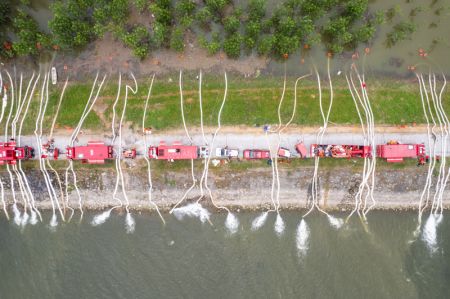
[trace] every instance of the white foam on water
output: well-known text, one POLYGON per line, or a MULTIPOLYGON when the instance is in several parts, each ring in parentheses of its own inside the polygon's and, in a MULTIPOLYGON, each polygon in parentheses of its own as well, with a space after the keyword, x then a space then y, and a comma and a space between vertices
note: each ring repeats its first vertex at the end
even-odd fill
POLYGON ((309 246, 309 236, 310 232, 307 224, 305 220, 303 218, 297 228, 296 237, 296 242, 297 252, 299 257, 303 257, 306 256, 309 246))
POLYGON ((126 216, 125 222, 126 224, 126 231, 128 234, 133 233, 134 233, 135 229, 135 221, 131 214, 131 213, 128 212, 126 216))
POLYGON ((251 231, 252 230, 253 231, 259 230, 265 223, 267 219, 268 214, 267 210, 266 212, 264 212, 252 221, 251 231))
POLYGON ((108 209, 110 210, 105 211, 100 214, 95 215, 91 222, 92 227, 93 226, 97 226, 102 224, 106 222, 106 221, 110 216, 112 209, 108 209))
POLYGON ((235 215, 233 213, 229 212, 226 218, 225 225, 228 230, 230 234, 235 234, 238 230, 239 225, 239 221, 235 215))
POLYGON ((277 214, 277 215, 274 228, 277 235, 278 236, 280 237, 281 236, 284 234, 285 226, 284 220, 282 218, 280 214, 277 214))
POLYGON ((425 243, 431 253, 433 253, 438 249, 437 246, 437 229, 439 222, 439 216, 438 216, 431 214, 427 220, 424 226, 422 234, 422 239, 425 243))
POLYGON ((197 218, 203 223, 210 220, 209 219, 210 215, 209 211, 202 207, 201 204, 197 203, 192 203, 185 206, 178 208, 174 209, 173 212, 174 216, 180 221, 184 219, 184 217, 197 218))
POLYGON ((21 224, 21 217, 19 209, 18 209, 16 204, 13 204, 12 208, 14 215, 14 221, 16 225, 20 226, 21 224))
POLYGON ((28 224, 29 217, 28 213, 24 212, 22 216, 21 222, 21 226, 24 227, 28 224))
POLYGON ((57 218, 56 214, 53 214, 49 224, 51 228, 52 227, 53 228, 57 226, 58 224, 57 218))
POLYGON ((36 225, 38 221, 36 212, 33 210, 30 211, 31 216, 29 222, 32 225, 36 225))
POLYGON ((344 220, 340 218, 337 218, 333 216, 329 215, 327 215, 328 220, 331 226, 335 229, 339 229, 343 226, 344 222, 344 220))

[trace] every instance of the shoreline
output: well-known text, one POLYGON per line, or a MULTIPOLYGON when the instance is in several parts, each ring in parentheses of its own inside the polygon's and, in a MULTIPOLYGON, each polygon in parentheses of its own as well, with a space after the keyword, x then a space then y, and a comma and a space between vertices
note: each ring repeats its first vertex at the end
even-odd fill
MULTIPOLYGON (((208 182, 217 205, 226 207, 234 211, 258 211, 270 209, 274 206, 271 197, 271 184, 272 178, 270 168, 259 167, 247 169, 232 169, 223 167, 211 169, 208 182)), ((372 210, 391 210, 396 211, 417 210, 423 186, 425 185, 426 169, 422 167, 408 166, 400 169, 381 168, 377 169, 374 196, 376 204, 372 210)), ((357 191, 361 177, 359 166, 355 163, 354 166, 326 165, 319 169, 320 207, 327 211, 351 211, 354 206, 354 196, 357 191)), ((114 169, 88 169, 76 169, 81 196, 83 210, 99 211, 120 205, 113 197, 115 174, 114 169)), ((280 168, 280 210, 301 211, 310 206, 310 177, 313 171, 311 167, 280 168)), ((193 184, 188 169, 154 169, 152 199, 161 211, 169 211, 193 184)), ((148 184, 146 171, 135 168, 124 170, 125 188, 129 202, 129 209, 136 211, 155 211, 148 200, 148 184)), ((39 210, 51 210, 52 206, 43 179, 38 170, 28 170, 27 176, 39 210)), ((5 187, 5 199, 9 205, 13 203, 9 180, 6 172, 0 172, 5 187)), ((198 184, 179 206, 196 201, 200 198, 200 190, 198 184)), ((75 209, 79 209, 78 196, 70 184, 68 204, 75 209)), ((204 196, 200 203, 211 212, 217 213, 221 211, 214 208, 208 196, 204 196)), ((66 199, 62 200, 55 177, 51 174, 62 209, 66 199)), ((450 209, 450 193, 445 193, 443 200, 444 209, 450 209)), ((23 201, 16 185, 16 201, 23 208, 23 201)), ((194 172, 198 180, 201 173, 197 164, 194 172)), ((125 203, 119 186, 118 197, 125 203)), ((434 192, 432 187, 430 197, 432 201, 434 192)))

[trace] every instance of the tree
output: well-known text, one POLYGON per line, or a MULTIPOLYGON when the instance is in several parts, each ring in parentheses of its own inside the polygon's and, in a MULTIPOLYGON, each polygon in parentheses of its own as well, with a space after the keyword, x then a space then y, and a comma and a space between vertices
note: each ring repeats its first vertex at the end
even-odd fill
POLYGON ((80 48, 84 46, 94 38, 94 33, 92 29, 94 22, 90 16, 89 11, 93 5, 93 0, 70 0, 66 1, 58 1, 52 4, 51 7, 54 17, 49 22, 49 27, 53 35, 54 40, 60 47, 68 49, 75 48, 80 48))
POLYGON ((36 55, 38 52, 38 45, 48 46, 48 40, 45 35, 39 32, 38 24, 32 17, 28 15, 23 11, 19 10, 16 16, 13 21, 15 31, 18 38, 17 42, 13 43, 13 49, 15 53, 21 56, 30 55, 36 55))

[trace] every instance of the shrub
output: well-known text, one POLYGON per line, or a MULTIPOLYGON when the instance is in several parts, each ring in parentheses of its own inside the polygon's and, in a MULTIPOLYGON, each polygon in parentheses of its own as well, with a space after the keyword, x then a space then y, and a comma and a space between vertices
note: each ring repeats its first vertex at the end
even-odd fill
POLYGON ((182 52, 184 49, 184 30, 183 28, 178 26, 173 29, 171 36, 170 44, 170 48, 178 52, 182 52))
POLYGON ((392 31, 387 34, 386 42, 385 42, 387 47, 391 47, 395 45, 398 42, 407 39, 409 39, 416 29, 415 25, 411 22, 402 21, 394 26, 392 31))
POLYGON ((168 37, 167 38, 168 32, 168 26, 167 28, 164 24, 157 22, 156 21, 153 25, 153 34, 152 39, 153 45, 157 48, 161 47, 164 44, 168 37))
POLYGON ((269 55, 272 51, 274 43, 274 37, 271 35, 266 35, 261 38, 257 46, 257 51, 259 55, 269 55))
POLYGON ((133 50, 133 54, 142 59, 148 55, 150 44, 150 34, 145 26, 141 25, 137 25, 129 32, 124 35, 124 43, 128 46, 133 50))
POLYGON ((195 2, 194 2, 191 0, 179 0, 176 5, 175 8, 175 13, 178 17, 187 16, 191 16, 195 10, 196 6, 195 2))
POLYGON ((227 34, 233 34, 238 31, 240 26, 240 22, 238 18, 234 15, 232 15, 224 19, 224 29, 227 34))
POLYGON ((142 13, 147 9, 148 1, 146 0, 134 0, 134 3, 139 12, 142 13))
POLYGON ((206 27, 210 25, 208 24, 212 21, 213 17, 213 16, 209 8, 208 7, 204 7, 200 9, 199 9, 196 14, 196 19, 199 23, 201 26, 206 27))
POLYGON ((208 42, 204 36, 200 36, 198 40, 201 47, 205 48, 207 51, 209 55, 213 55, 219 52, 221 45, 220 37, 218 33, 219 32, 215 32, 213 33, 212 34, 211 41, 208 42))
POLYGON ((234 34, 227 36, 224 41, 223 45, 223 49, 227 56, 231 58, 239 58, 240 54, 241 46, 241 39, 242 39, 239 33, 234 33, 234 34))

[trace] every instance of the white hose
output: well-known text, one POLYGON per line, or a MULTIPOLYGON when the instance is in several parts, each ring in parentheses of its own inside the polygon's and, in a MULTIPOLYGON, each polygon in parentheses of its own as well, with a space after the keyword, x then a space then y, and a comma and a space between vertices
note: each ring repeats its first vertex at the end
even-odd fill
MULTIPOLYGON (((26 101, 26 107, 19 125, 18 137, 18 141, 17 143, 20 147, 21 143, 21 138, 22 134, 21 134, 24 121, 26 118, 34 93, 35 89, 40 78, 40 74, 39 73, 34 83, 31 92, 28 97, 28 99, 24 98, 24 104, 26 101)), ((21 160, 19 160, 18 163, 18 168, 24 180, 26 189, 31 202, 31 204, 32 208, 39 217, 42 222, 42 218, 41 214, 35 205, 35 200, 34 195, 30 187, 29 182, 26 175, 22 169, 21 160)))
POLYGON ((123 121, 125 117, 126 110, 128 97, 128 90, 132 90, 130 91, 134 94, 136 94, 138 90, 138 86, 134 75, 131 72, 131 75, 134 81, 135 85, 135 89, 128 85, 126 85, 125 95, 121 118, 119 124, 119 161, 118 165, 121 181, 122 193, 125 199, 126 203, 126 210, 128 214, 129 212, 129 200, 127 195, 126 192, 123 173, 120 161, 121 160, 122 146, 122 131, 123 121))
MULTIPOLYGON (((121 73, 119 73, 119 79, 117 95, 115 100, 113 104, 113 108, 112 126, 111 124, 112 130, 112 139, 111 143, 114 147, 117 135, 115 129, 116 107, 118 103, 120 97, 121 83, 121 73)), ((119 205, 114 207, 122 207, 123 205, 122 200, 116 196, 118 191, 118 188, 120 180, 119 168, 120 158, 121 153, 120 152, 116 152, 115 163, 116 174, 116 178, 115 187, 113 193, 113 199, 117 200, 119 203, 119 205)))
MULTIPOLYGON (((85 119, 88 115, 95 103, 98 97, 103 85, 106 78, 105 74, 99 86, 97 92, 94 98, 92 100, 92 96, 95 89, 98 77, 98 73, 97 73, 92 87, 90 95, 83 112, 81 117, 77 126, 74 130, 71 136, 69 146, 72 147, 85 119)), ((66 199, 68 202, 68 171, 71 170, 73 181, 74 187, 78 196, 79 201, 80 217, 80 221, 81 221, 84 213, 82 207, 82 202, 81 195, 79 189, 77 185, 77 177, 73 167, 73 162, 70 158, 68 168, 66 168, 66 185, 65 187, 66 199)))
MULTIPOLYGON (((148 172, 148 181, 149 185, 148 192, 149 203, 154 207, 158 214, 164 225, 166 224, 165 220, 160 211, 158 206, 157 205, 152 199, 152 191, 153 187, 152 180, 151 167, 150 160, 149 160, 147 152, 145 152, 144 157, 145 161, 146 160, 148 172)), ((150 85, 145 104, 142 122, 142 129, 144 145, 145 150, 147 151, 148 147, 147 142, 147 136, 145 133, 145 122, 148 106, 149 101, 151 94, 153 84, 155 77, 153 74, 150 85)))
POLYGON ((180 100, 180 104, 182 119, 185 132, 189 140, 191 145, 193 144, 193 141, 190 135, 189 134, 186 123, 184 113, 183 95, 182 84, 182 70, 180 70, 179 77, 179 82, 180 100))

